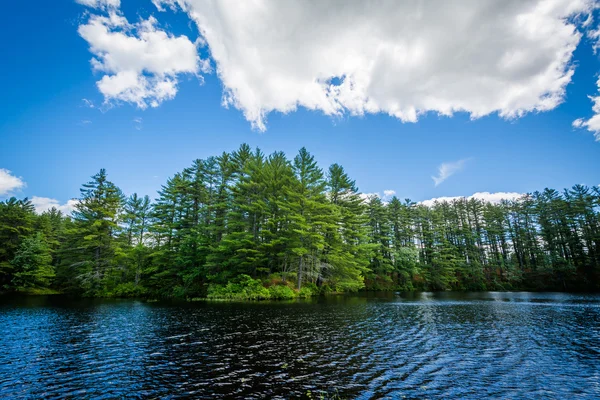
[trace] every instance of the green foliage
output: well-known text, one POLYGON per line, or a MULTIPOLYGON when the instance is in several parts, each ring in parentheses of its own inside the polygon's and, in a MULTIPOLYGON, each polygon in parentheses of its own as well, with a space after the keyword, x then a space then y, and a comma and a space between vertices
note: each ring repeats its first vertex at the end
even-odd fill
POLYGON ((319 290, 317 286, 313 284, 308 284, 304 286, 303 286, 297 294, 298 297, 303 298, 307 298, 312 297, 318 295, 320 291, 319 290))
POLYGON ((294 290, 287 286, 281 285, 274 285, 269 287, 270 297, 272 299, 277 299, 286 300, 293 299, 298 297, 298 293, 294 291, 294 290))
POLYGON ((142 287, 137 285, 133 282, 122 283, 117 285, 110 293, 108 293, 107 297, 121 297, 126 298, 139 297, 144 297, 147 293, 146 289, 142 287))
POLYGON ((27 288, 18 288, 17 287, 16 292, 23 295, 39 296, 58 295, 63 293, 59 291, 51 288, 41 287, 29 287, 27 288))
POLYGON ((163 184, 155 203, 147 196, 124 196, 103 169, 84 185, 72 216, 66 216, 54 209, 37 216, 30 201, 12 198, 0 203, 0 291, 37 291, 49 289, 89 296, 134 296, 230 299, 288 299, 328 293, 364 290, 600 290, 600 188, 577 185, 563 192, 547 189, 514 200, 491 204, 477 199, 458 199, 425 205, 394 197, 387 202, 376 196, 364 197, 341 165, 334 164, 324 171, 304 147, 291 160, 282 151, 267 155, 245 144, 233 152, 197 160, 163 184))
POLYGON ((27 288, 42 287, 47 287, 55 275, 53 266, 51 265, 52 259, 50 249, 42 233, 40 231, 35 235, 24 239, 16 253, 12 263, 14 270, 14 276, 12 282, 13 286, 18 290, 27 288))
POLYGON ((225 285, 211 284, 208 289, 207 298, 215 300, 264 300, 272 298, 269 289, 265 288, 260 280, 254 279, 247 275, 242 274, 238 277, 235 282, 229 282, 225 285))
POLYGON ((23 239, 32 234, 35 215, 33 206, 27 198, 19 200, 13 197, 3 202, 0 202, 0 290, 5 289, 10 289, 12 286, 11 282, 13 278, 14 271, 14 267, 11 262, 14 258, 17 251, 23 239))
POLYGON ((120 283, 123 267, 122 263, 126 257, 125 251, 121 248, 122 244, 117 238, 121 230, 121 226, 124 197, 120 189, 107 179, 106 171, 102 169, 98 174, 94 175, 89 183, 83 185, 80 198, 73 213, 73 222, 66 231, 66 243, 62 253, 62 261, 59 267, 63 285, 75 286, 77 290, 88 296, 101 296, 112 291, 113 287, 120 283))

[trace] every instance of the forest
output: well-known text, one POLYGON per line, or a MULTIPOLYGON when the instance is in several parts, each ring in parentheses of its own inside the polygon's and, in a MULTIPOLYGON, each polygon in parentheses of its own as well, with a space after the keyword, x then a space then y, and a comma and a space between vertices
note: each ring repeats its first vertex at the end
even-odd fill
POLYGON ((281 299, 366 290, 396 291, 507 290, 597 291, 600 287, 600 188, 576 185, 561 192, 550 188, 498 203, 466 198, 426 205, 394 197, 387 203, 377 196, 363 196, 341 165, 333 164, 326 170, 321 169, 311 154, 303 148, 290 160, 282 151, 267 155, 244 144, 233 152, 194 161, 190 166, 166 181, 153 202, 149 196, 125 195, 108 177, 104 168, 84 184, 72 215, 64 215, 55 208, 37 215, 30 200, 13 198, 0 202, 0 292, 61 293, 94 297, 204 298, 215 299, 281 299))

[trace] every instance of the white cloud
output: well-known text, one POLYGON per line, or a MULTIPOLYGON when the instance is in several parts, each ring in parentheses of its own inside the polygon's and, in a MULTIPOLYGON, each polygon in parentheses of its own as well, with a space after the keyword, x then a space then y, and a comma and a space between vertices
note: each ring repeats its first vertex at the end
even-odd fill
POLYGON ((511 192, 497 192, 493 193, 487 192, 477 192, 468 198, 473 198, 484 201, 494 203, 499 203, 503 200, 513 200, 518 198, 524 195, 523 193, 511 192))
MULTIPOLYGON (((96 56, 91 61, 94 70, 105 73, 97 83, 97 87, 104 96, 106 105, 121 101, 132 103, 143 109, 149 106, 156 107, 162 102, 174 98, 177 92, 178 80, 181 74, 192 74, 200 77, 199 72, 208 70, 208 63, 200 58, 195 44, 185 36, 175 36, 159 28, 157 20, 152 16, 145 20, 132 24, 116 9, 108 9, 108 15, 91 15, 86 23, 79 26, 78 31, 81 37, 89 43, 91 52, 96 56)), ((93 108, 93 103, 85 99, 85 104, 93 108)))
POLYGON ((35 211, 40 214, 51 209, 51 208, 55 208, 63 213, 63 214, 70 215, 75 208, 76 204, 78 203, 78 199, 72 199, 68 200, 66 204, 61 204, 58 200, 50 198, 43 197, 33 196, 30 200, 35 208, 35 211))
POLYGON ((434 180, 434 185, 437 186, 443 182, 451 176, 463 169, 468 159, 463 159, 455 162, 450 162, 442 163, 438 168, 438 175, 430 177, 434 180))
POLYGON ((381 196, 379 193, 375 192, 371 193, 359 193, 359 197, 365 202, 369 201, 372 197, 381 198, 381 196))
POLYGON ((334 116, 346 114, 386 113, 405 122, 415 122, 424 113, 431 112, 447 116, 464 111, 475 119, 495 112, 505 119, 519 117, 528 112, 551 110, 563 101, 565 89, 573 74, 572 55, 582 36, 576 25, 585 26, 595 0, 470 0, 413 2, 383 1, 368 7, 361 1, 329 1, 321 2, 265 0, 259 1, 152 0, 159 10, 173 9, 176 3, 194 20, 209 48, 224 86, 223 105, 239 108, 254 127, 264 131, 266 117, 271 111, 290 112, 300 106, 334 116))
POLYGON ((12 172, 6 169, 0 168, 0 196, 4 196, 9 194, 17 190, 23 189, 26 185, 22 178, 13 175, 12 172))
POLYGON ((384 197, 390 198, 394 196, 396 193, 396 191, 392 190, 384 190, 383 193, 384 193, 384 197))
POLYGON ((441 197, 433 198, 428 200, 424 200, 424 201, 417 203, 424 205, 428 207, 434 206, 436 202, 438 203, 447 202, 449 203, 455 200, 457 200, 465 198, 466 197, 460 196, 453 196, 451 197, 447 196, 443 196, 441 197))
POLYGON ((503 200, 513 200, 519 198, 524 195, 522 193, 512 192, 497 192, 493 193, 487 192, 477 192, 470 196, 466 197, 462 196, 450 197, 440 197, 427 200, 418 203, 430 207, 436 203, 447 202, 451 202, 455 200, 464 199, 470 200, 471 199, 477 199, 496 204, 500 203, 503 200))
POLYGON ((166 11, 166 10, 165 6, 173 11, 177 11, 177 1, 175 0, 151 0, 155 7, 160 11, 166 11))
MULTIPOLYGON (((593 133, 596 141, 600 141, 600 94, 596 96, 589 96, 593 103, 592 110, 594 114, 591 118, 588 119, 580 118, 573 121, 572 126, 575 128, 585 128, 589 131, 593 133)), ((597 82, 598 89, 600 93, 600 77, 597 82)))
POLYGON ((77 3, 90 7, 99 9, 112 8, 116 8, 120 7, 120 0, 75 0, 77 3))
POLYGON ((387 189, 389 190, 384 190, 382 194, 378 192, 366 193, 359 193, 359 195, 362 199, 362 200, 366 202, 368 201, 373 197, 375 197, 381 199, 384 204, 387 204, 396 193, 394 190, 391 190, 387 189))

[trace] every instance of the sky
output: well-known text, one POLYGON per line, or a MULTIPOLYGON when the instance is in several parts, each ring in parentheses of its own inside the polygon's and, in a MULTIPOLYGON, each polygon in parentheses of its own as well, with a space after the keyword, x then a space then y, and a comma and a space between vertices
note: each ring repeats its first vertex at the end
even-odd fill
POLYGON ((325 170, 332 163, 341 163, 362 192, 416 201, 472 195, 492 202, 549 187, 561 190, 575 184, 600 185, 600 25, 599 2, 590 0, 390 1, 352 1, 256 0, 247 2, 196 0, 67 0, 51 2, 36 0, 4 3, 0 26, 0 74, 3 78, 0 110, 0 200, 13 196, 32 198, 39 212, 53 205, 69 212, 82 184, 102 168, 126 194, 148 194, 153 198, 166 180, 198 159, 237 149, 244 142, 267 153, 282 150, 291 158, 305 146, 325 170))

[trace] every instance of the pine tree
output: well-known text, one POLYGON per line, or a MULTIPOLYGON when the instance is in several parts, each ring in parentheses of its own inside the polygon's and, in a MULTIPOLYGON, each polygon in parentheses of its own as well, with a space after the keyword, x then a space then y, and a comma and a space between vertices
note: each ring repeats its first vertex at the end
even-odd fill
POLYGON ((346 291, 363 289, 396 290, 503 290, 508 289, 591 290, 600 288, 600 188, 577 185, 562 192, 548 189, 496 204, 475 199, 458 199, 425 205, 393 197, 388 204, 377 196, 365 198, 341 165, 333 164, 325 175, 311 154, 303 147, 291 161, 280 151, 267 156, 245 144, 233 152, 197 160, 167 181, 155 202, 135 194, 126 199, 102 170, 83 186, 72 218, 52 209, 37 216, 30 201, 13 198, 0 203, 0 290, 52 287, 91 296, 123 296, 138 295, 194 297, 207 295, 207 288, 235 288, 254 291, 252 298, 269 296, 268 285, 275 285, 274 292, 293 298, 295 291, 329 290, 346 291))
POLYGON ((120 229, 121 213, 124 202, 124 197, 120 189, 107 179, 106 171, 102 168, 99 173, 93 176, 91 181, 83 185, 81 192, 81 197, 77 203, 73 212, 74 224, 68 232, 69 236, 67 254, 63 251, 63 263, 60 267, 72 272, 66 276, 77 281, 76 287, 88 295, 97 295, 106 294, 120 282, 123 269, 120 258, 123 254, 120 244, 117 239, 120 229))
POLYGON ((35 217, 34 208, 31 202, 26 198, 20 201, 12 197, 9 199, 0 203, 0 290, 10 289, 14 271, 13 265, 11 264, 21 243, 25 238, 33 233, 35 217))
POLYGON ((392 233, 390 225, 390 217, 388 213, 389 208, 384 205, 378 196, 372 196, 366 200, 366 210, 368 217, 368 234, 371 251, 370 263, 369 267, 370 271, 369 276, 371 280, 378 280, 384 289, 393 289, 393 277, 392 275, 395 271, 391 245, 392 233))
MULTIPOLYGON (((291 229, 295 240, 291 243, 290 252, 297 260, 297 290, 301 289, 303 280, 309 280, 314 283, 323 281, 322 270, 326 267, 323 261, 323 251, 325 247, 325 232, 333 227, 329 222, 333 209, 325 194, 326 184, 323 171, 318 166, 314 157, 303 147, 293 161, 293 167, 295 179, 290 198, 291 203, 290 210, 291 229)), ((286 259, 286 263, 293 261, 286 259)))
POLYGON ((363 201, 359 194, 355 182, 349 178, 341 165, 334 164, 329 167, 327 179, 328 196, 334 207, 331 220, 331 228, 326 231, 326 244, 324 258, 326 263, 330 266, 326 275, 332 286, 340 290, 357 290, 364 287, 364 276, 368 271, 371 248, 367 243, 366 219, 363 201))
POLYGON ((40 232, 32 236, 25 238, 18 249, 12 262, 14 269, 14 276, 11 284, 18 289, 22 289, 40 287, 44 288, 50 286, 52 279, 55 275, 52 260, 51 250, 43 234, 40 232))

